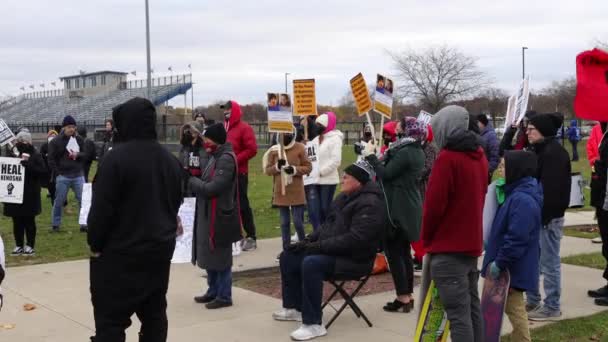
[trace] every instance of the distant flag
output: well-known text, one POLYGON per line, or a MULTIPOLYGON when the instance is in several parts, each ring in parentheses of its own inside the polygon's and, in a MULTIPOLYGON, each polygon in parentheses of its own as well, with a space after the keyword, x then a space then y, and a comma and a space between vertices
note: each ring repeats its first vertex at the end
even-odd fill
POLYGON ((137 74, 137 73, 135 70, 130 73, 134 76, 138 75, 137 74))
POLYGON ((152 73, 154 73, 154 68, 151 68, 150 71, 152 73))
POLYGON ((173 70, 171 65, 170 67, 169 65, 168 70, 172 72, 173 70))
POLYGON ((35 86, 33 85, 28 86, 32 89, 34 89, 35 86))
POLYGON ((188 68, 191 69, 191 64, 188 64, 188 68))
POLYGON ((53 86, 56 86, 56 82, 51 82, 52 87, 53 86))
POLYGON ((82 75, 86 73, 84 70, 79 70, 79 73, 82 75))
POLYGON ((41 84, 40 85, 41 88, 45 88, 45 84, 43 83, 41 84))
POLYGON ((23 85, 20 89, 20 90, 25 91, 25 87, 23 85))

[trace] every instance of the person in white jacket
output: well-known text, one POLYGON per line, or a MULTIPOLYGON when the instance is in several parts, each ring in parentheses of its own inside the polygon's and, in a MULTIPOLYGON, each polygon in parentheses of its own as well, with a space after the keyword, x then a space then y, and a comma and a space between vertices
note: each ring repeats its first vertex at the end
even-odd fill
POLYGON ((318 209, 320 223, 323 224, 326 218, 336 190, 337 185, 340 181, 338 170, 341 164, 342 155, 343 133, 336 129, 336 115, 332 112, 328 112, 319 116, 314 123, 319 134, 315 139, 319 145, 318 157, 320 178, 316 186, 316 196, 311 196, 309 196, 309 201, 314 197, 316 197, 316 203, 312 205, 318 209))

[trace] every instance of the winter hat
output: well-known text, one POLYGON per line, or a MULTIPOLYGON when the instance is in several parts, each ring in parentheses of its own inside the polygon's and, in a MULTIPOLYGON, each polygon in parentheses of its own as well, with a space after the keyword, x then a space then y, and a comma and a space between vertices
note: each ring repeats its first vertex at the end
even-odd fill
POLYGON ((505 151, 505 178, 506 184, 511 184, 525 177, 535 177, 537 173, 537 158, 534 153, 526 151, 505 151))
POLYGON ((391 138, 390 142, 394 142, 396 139, 396 131, 397 121, 390 121, 383 126, 383 130, 384 134, 388 134, 391 138))
POLYGON ((529 123, 535 127, 539 131, 543 137, 551 137, 556 135, 558 129, 562 126, 563 122, 563 115, 559 113, 543 113, 541 114, 537 114, 531 117, 529 123))
POLYGON ((32 138, 31 133, 30 133, 27 131, 20 131, 16 136, 16 140, 29 143, 31 146, 32 142, 32 138))
POLYGON ((371 165, 363 160, 361 160, 347 167, 344 171, 347 174, 355 178, 359 183, 364 184, 370 181, 373 177, 373 169, 371 165))
POLYGON ((434 138, 439 149, 443 149, 447 144, 448 138, 453 135, 466 131, 469 125, 469 115, 466 109, 460 106, 454 105, 450 105, 443 108, 434 115, 431 121, 432 129, 434 134, 434 138))
POLYGON ((76 122, 74 118, 70 115, 66 115, 63 120, 62 123, 62 127, 64 127, 70 125, 76 125, 76 122))
POLYGON ((484 114, 480 114, 477 116, 477 120, 480 122, 485 126, 487 126, 489 122, 488 117, 484 114))
POLYGON ((53 130, 49 130, 47 134, 47 138, 52 136, 56 136, 58 135, 57 131, 53 130))
POLYGON ((406 137, 408 137, 420 142, 424 141, 427 133, 425 127, 426 126, 422 121, 418 121, 415 117, 408 117, 410 116, 402 118, 401 123, 402 129, 406 137))
POLYGON ((79 126, 77 130, 79 136, 86 138, 87 136, 87 130, 85 126, 79 126))
POLYGON ((226 141, 227 135, 223 124, 219 123, 217 123, 207 127, 205 131, 203 132, 203 136, 211 140, 217 144, 221 145, 226 143, 226 141))
POLYGON ((321 115, 317 118, 315 122, 321 125, 326 128, 323 134, 325 134, 329 132, 334 130, 336 126, 336 117, 334 113, 332 112, 328 112, 321 115))
POLYGON ((220 108, 223 109, 232 109, 232 101, 228 101, 224 104, 220 105, 220 108))

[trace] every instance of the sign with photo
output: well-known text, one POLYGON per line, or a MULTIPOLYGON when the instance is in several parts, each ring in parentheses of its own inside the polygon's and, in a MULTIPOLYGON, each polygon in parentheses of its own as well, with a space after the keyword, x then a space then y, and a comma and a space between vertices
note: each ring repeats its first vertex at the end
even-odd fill
POLYGON ((275 93, 267 93, 268 131, 272 133, 293 133, 293 117, 291 109, 291 100, 289 94, 275 93))
POLYGON ((14 158, 0 157, 0 202, 9 203, 22 204, 23 200, 25 176, 25 167, 21 165, 21 158, 14 158))
POLYGON ((377 77, 375 92, 374 97, 374 110, 390 120, 392 116, 393 96, 393 90, 394 84, 392 80, 382 75, 378 74, 377 77))

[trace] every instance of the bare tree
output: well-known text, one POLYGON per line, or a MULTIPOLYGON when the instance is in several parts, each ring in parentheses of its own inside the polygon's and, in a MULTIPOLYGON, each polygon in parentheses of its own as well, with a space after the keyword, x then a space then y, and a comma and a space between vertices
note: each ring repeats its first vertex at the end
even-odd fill
POLYGON ((425 109, 435 112, 451 101, 464 98, 474 94, 491 83, 484 73, 478 69, 475 58, 464 54, 454 47, 445 46, 433 47, 419 52, 410 49, 400 53, 388 52, 393 60, 399 76, 400 84, 398 90, 404 97, 416 99, 425 109))
POLYGON ((554 110, 563 113, 567 116, 574 116, 573 104, 576 93, 576 80, 573 76, 560 81, 553 81, 550 86, 542 90, 541 94, 549 97, 553 101, 555 106, 554 110))

